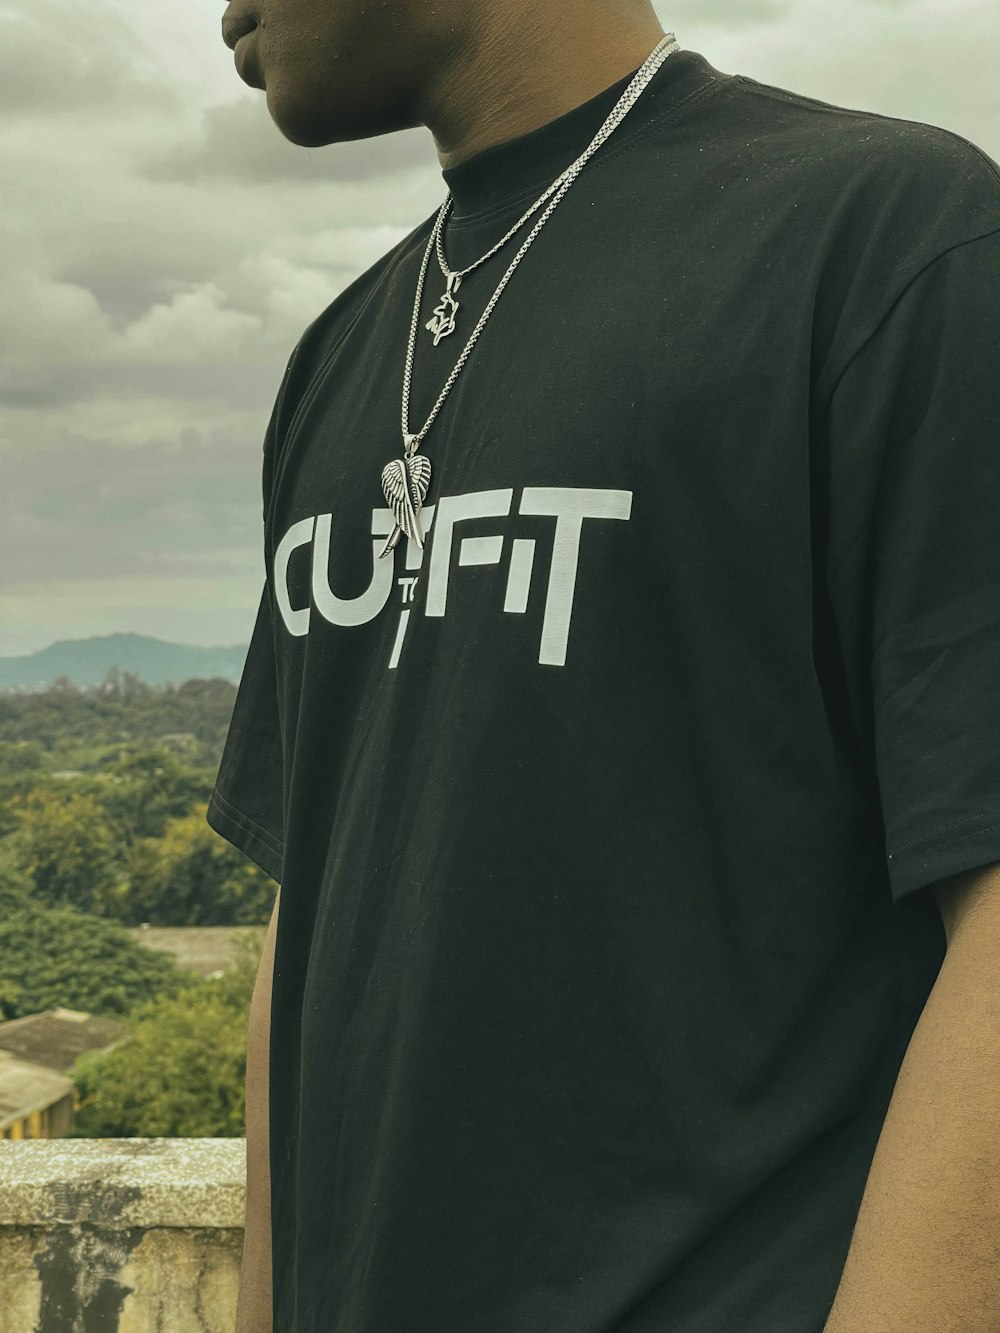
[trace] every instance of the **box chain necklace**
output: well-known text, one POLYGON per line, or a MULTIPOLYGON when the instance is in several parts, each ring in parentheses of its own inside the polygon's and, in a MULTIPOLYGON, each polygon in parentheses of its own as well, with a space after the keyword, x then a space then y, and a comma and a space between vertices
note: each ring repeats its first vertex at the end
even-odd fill
POLYGON ((644 62, 587 149, 549 187, 513 227, 486 255, 462 271, 453 273, 446 264, 441 243, 441 230, 454 198, 450 193, 439 211, 421 265, 409 337, 403 382, 401 423, 404 446, 404 456, 387 464, 382 473, 382 490, 396 523, 378 559, 385 558, 396 546, 403 532, 422 550, 424 545, 419 515, 430 484, 431 464, 427 456, 416 452, 430 428, 518 263, 590 158, 622 122, 661 65, 680 48, 673 33, 667 33, 644 62), (455 297, 462 278, 495 254, 554 192, 554 196, 526 239, 498 285, 421 431, 414 434, 408 431, 410 389, 416 337, 425 278, 431 252, 434 248, 448 287, 432 319, 425 327, 434 334, 434 346, 453 331, 458 305, 455 297))

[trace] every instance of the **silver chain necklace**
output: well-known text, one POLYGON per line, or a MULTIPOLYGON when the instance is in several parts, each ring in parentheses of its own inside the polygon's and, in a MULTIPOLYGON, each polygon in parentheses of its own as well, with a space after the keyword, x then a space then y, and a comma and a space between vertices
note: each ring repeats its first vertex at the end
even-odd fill
MULTIPOLYGON (((680 48, 673 33, 666 34, 643 63, 587 149, 552 184, 497 245, 473 265, 457 274, 447 268, 440 245, 441 229, 453 199, 450 193, 439 211, 421 264, 411 325, 403 381, 401 425, 404 444, 404 456, 387 464, 382 473, 382 489, 396 524, 378 558, 385 558, 395 547, 404 532, 421 550, 424 546, 419 517, 429 486, 432 467, 427 456, 415 453, 428 432, 517 265, 591 157, 622 122, 663 62, 680 48), (462 277, 494 255, 554 191, 554 197, 520 248, 494 292, 422 429, 415 434, 408 431, 410 390, 417 329, 425 279, 431 253, 435 248, 448 285, 438 309, 449 334, 457 307, 454 297, 462 277)), ((435 346, 447 333, 435 334, 435 346)))
POLYGON ((462 279, 499 251, 563 182, 569 169, 566 170, 547 189, 494 247, 473 264, 460 271, 453 271, 448 267, 443 250, 443 238, 444 226, 453 201, 451 194, 445 202, 445 210, 436 238, 436 249, 439 266, 446 281, 446 290, 434 312, 433 317, 424 327, 434 335, 434 346, 455 331, 455 320, 459 307, 455 298, 462 279))

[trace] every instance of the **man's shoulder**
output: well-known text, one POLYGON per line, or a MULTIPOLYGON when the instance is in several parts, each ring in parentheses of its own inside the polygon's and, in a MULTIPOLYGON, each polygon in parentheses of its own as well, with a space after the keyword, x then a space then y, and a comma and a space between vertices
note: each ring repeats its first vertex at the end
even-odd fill
MULTIPOLYGON (((311 386, 323 372, 331 357, 365 310, 384 290, 398 264, 416 248, 426 243, 433 221, 430 217, 411 230, 356 277, 311 321, 294 346, 287 363, 274 405, 265 443, 265 473, 272 476, 280 452, 311 386)), ((265 482, 265 510, 269 485, 265 482)))
POLYGON ((298 341, 289 360, 286 377, 292 377, 300 383, 308 383, 321 368, 324 361, 373 299, 377 299, 399 264, 420 244, 425 244, 433 222, 433 217, 424 219, 350 282, 309 324, 298 341))
POLYGON ((733 81, 733 103, 739 119, 750 123, 755 132, 757 151, 770 154, 773 160, 809 179, 823 180, 831 194, 841 194, 846 187, 859 192, 892 190, 911 198, 930 197, 942 191, 960 190, 965 204, 976 200, 1000 226, 1000 166, 982 147, 954 131, 929 123, 830 102, 738 74, 733 81))

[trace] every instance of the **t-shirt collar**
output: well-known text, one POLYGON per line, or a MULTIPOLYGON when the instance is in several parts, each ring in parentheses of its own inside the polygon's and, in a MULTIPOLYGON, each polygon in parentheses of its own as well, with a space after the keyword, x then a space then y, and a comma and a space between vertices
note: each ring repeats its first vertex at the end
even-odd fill
MULTIPOLYGON (((638 67, 607 88, 571 110, 532 131, 482 151, 451 168, 442 171, 443 181, 455 200, 450 217, 458 220, 503 207, 523 194, 538 195, 586 149, 637 72, 638 67)), ((711 66, 694 52, 676 51, 666 59, 607 144, 632 136, 638 128, 678 99, 682 85, 685 92, 693 74, 711 72, 711 66)))

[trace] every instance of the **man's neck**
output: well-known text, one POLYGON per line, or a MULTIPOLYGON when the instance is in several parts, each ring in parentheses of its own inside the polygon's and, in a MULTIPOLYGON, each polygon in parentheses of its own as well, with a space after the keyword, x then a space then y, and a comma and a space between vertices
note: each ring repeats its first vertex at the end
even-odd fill
POLYGON ((487 149, 533 131, 586 102, 640 66, 665 35, 653 10, 638 3, 630 8, 618 0, 582 0, 566 19, 570 4, 558 14, 545 5, 518 2, 480 6, 481 24, 445 64, 429 87, 420 119, 433 133, 442 170, 446 170, 487 149))

